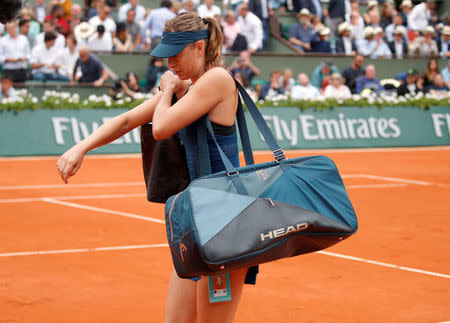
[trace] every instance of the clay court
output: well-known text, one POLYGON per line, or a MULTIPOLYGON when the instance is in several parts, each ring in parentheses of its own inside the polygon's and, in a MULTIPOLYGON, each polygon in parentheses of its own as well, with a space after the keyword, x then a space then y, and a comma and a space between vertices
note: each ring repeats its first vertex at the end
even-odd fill
MULTIPOLYGON (((17 158, 0 158, 0 322, 163 322, 165 295, 172 264, 165 236, 163 206, 146 202, 140 156, 115 155, 111 156, 88 156, 78 174, 65 185, 58 176, 55 157, 17 158)), ((288 157, 322 154, 332 157, 339 169, 359 219, 359 231, 351 238, 327 250, 262 265, 256 286, 246 286, 235 322, 241 323, 260 322, 438 322, 450 320, 450 207, 450 147, 317 151, 290 151, 288 157)), ((256 156, 257 162, 272 160, 270 154, 259 152, 256 156)))

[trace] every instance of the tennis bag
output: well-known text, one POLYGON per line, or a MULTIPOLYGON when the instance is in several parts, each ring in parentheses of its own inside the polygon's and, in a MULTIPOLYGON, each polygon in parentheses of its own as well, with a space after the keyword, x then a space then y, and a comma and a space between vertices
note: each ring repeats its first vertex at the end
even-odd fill
MULTIPOLYGON (((237 119, 247 166, 234 168, 216 141, 209 118, 205 117, 205 131, 197 130, 198 142, 205 141, 206 132, 212 137, 217 146, 226 170, 196 179, 183 191, 167 200, 165 208, 166 225, 168 240, 175 268, 180 278, 188 278, 230 271, 280 259, 317 251, 331 246, 347 238, 357 231, 357 218, 338 171, 332 160, 324 156, 315 156, 287 159, 270 131, 261 114, 243 88, 236 82, 239 90, 254 121, 273 153, 275 161, 259 164, 254 163, 241 103, 239 99, 237 119)), ((199 157, 199 161, 206 159, 199 157)))

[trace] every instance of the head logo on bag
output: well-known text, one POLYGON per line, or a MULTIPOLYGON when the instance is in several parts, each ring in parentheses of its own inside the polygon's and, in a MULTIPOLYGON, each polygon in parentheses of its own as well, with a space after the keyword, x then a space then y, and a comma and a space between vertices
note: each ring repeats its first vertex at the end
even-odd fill
POLYGON ((265 170, 258 170, 260 171, 256 171, 256 173, 258 177, 261 181, 265 181, 266 180, 270 177, 267 171, 265 170))
POLYGON ((281 228, 271 231, 270 230, 267 234, 261 233, 260 235, 262 243, 266 238, 271 239, 283 236, 291 233, 300 231, 304 230, 308 228, 308 224, 309 223, 306 222, 298 224, 295 226, 289 226, 285 229, 286 228, 281 228))
POLYGON ((187 251, 187 247, 182 243, 180 243, 180 253, 183 263, 184 261, 183 252, 187 251))

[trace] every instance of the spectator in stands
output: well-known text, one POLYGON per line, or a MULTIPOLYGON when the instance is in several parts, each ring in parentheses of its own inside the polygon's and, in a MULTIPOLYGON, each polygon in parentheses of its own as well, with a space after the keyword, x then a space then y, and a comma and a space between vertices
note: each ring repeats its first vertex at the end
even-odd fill
POLYGON ((439 53, 442 58, 450 58, 450 25, 447 25, 442 28, 441 33, 441 37, 440 35, 438 45, 439 49, 439 53))
POLYGON ((350 66, 343 71, 342 75, 344 83, 349 89, 354 95, 356 92, 356 79, 364 74, 363 64, 364 62, 364 56, 360 54, 357 54, 353 59, 351 66, 350 66))
POLYGON ((293 1, 294 9, 295 12, 299 12, 300 10, 304 8, 308 9, 310 13, 313 16, 317 16, 321 21, 323 18, 323 12, 321 2, 318 0, 295 0, 297 1, 293 1))
POLYGON ((57 62, 61 66, 59 72, 64 75, 71 79, 76 62, 79 57, 77 46, 77 41, 75 36, 72 34, 66 38, 66 47, 61 50, 57 62))
POLYGON ((399 12, 402 16, 403 20, 403 24, 405 28, 410 28, 409 25, 409 16, 412 10, 413 6, 412 1, 410 0, 403 0, 400 5, 400 12, 399 12))
POLYGON ((139 24, 136 23, 135 18, 136 13, 134 9, 129 9, 127 12, 126 17, 125 24, 129 34, 130 34, 133 45, 134 50, 139 49, 141 45, 141 32, 140 34, 141 29, 139 25, 139 24))
POLYGON ((343 100, 351 98, 351 93, 348 87, 343 84, 341 75, 338 73, 333 73, 330 78, 330 82, 329 83, 326 87, 324 91, 324 94, 325 98, 334 99, 343 99, 343 100))
POLYGON ((437 74, 434 79, 432 84, 429 86, 428 90, 431 94, 438 95, 444 97, 450 97, 449 89, 450 88, 444 84, 443 78, 441 74, 437 74))
POLYGON ((382 8, 380 20, 380 27, 384 29, 389 25, 393 23, 393 18, 395 11, 393 4, 393 0, 385 0, 382 4, 382 8))
POLYGON ((259 94, 253 89, 249 81, 245 75, 245 74, 239 72, 234 75, 234 76, 237 81, 242 85, 252 99, 254 101, 255 101, 259 98, 259 94))
POLYGON ((379 27, 380 27, 380 19, 381 19, 378 11, 373 9, 368 12, 369 21, 366 24, 366 25, 374 27, 374 28, 379 27))
POLYGON ((371 12, 374 12, 379 13, 378 1, 374 0, 369 0, 367 3, 367 9, 365 13, 363 14, 363 18, 365 25, 371 25, 372 23, 371 12))
POLYGON ((30 46, 26 37, 17 33, 17 23, 13 21, 5 24, 5 29, 7 34, 0 39, 0 64, 3 64, 4 76, 6 77, 14 82, 24 82, 27 77, 27 70, 28 64, 31 54, 30 46))
POLYGON ((339 36, 336 41, 335 45, 336 53, 342 53, 346 55, 354 55, 356 54, 358 50, 356 42, 351 36, 352 26, 345 22, 343 22, 338 26, 338 30, 339 36))
POLYGON ((443 77, 444 82, 446 86, 450 88, 450 60, 448 60, 447 66, 441 70, 441 74, 443 77))
POLYGON ((119 93, 122 93, 134 99, 138 93, 144 93, 145 89, 140 87, 139 84, 139 78, 132 72, 128 72, 125 77, 124 80, 117 81, 114 87, 109 91, 109 95, 115 99, 117 99, 119 93))
POLYGON ((0 82, 0 99, 4 99, 4 98, 8 99, 13 98, 16 96, 16 92, 13 86, 13 82, 6 76, 2 78, 0 82))
POLYGON ((406 94, 414 95, 418 92, 422 90, 419 86, 418 81, 418 75, 417 71, 413 68, 409 68, 406 74, 406 82, 402 83, 397 89, 397 93, 399 96, 403 96, 406 94))
POLYGON ((309 85, 309 80, 308 76, 304 73, 300 73, 299 75, 298 73, 298 81, 299 85, 295 85, 292 89, 290 95, 292 100, 303 100, 308 99, 313 100, 317 99, 320 95, 319 90, 314 86, 310 84, 309 85))
POLYGON ((365 69, 365 75, 361 76, 360 77, 356 79, 356 93, 360 95, 363 91, 374 92, 378 94, 383 88, 380 83, 376 78, 376 70, 374 65, 368 65, 365 69))
POLYGON ((388 46, 384 40, 384 32, 382 28, 380 27, 376 27, 374 31, 375 36, 374 37, 374 46, 372 50, 369 54, 371 59, 372 58, 391 58, 392 54, 388 46))
POLYGON ((416 37, 414 41, 410 44, 408 52, 410 56, 419 56, 424 57, 437 56, 439 53, 436 41, 434 40, 435 34, 435 29, 431 26, 427 26, 423 31, 423 36, 419 37, 416 37))
POLYGON ((371 26, 366 26, 363 31, 364 35, 364 39, 361 39, 359 43, 357 44, 359 52, 360 53, 365 56, 369 56, 372 52, 374 49, 376 44, 375 39, 374 28, 371 26))
POLYGON ((248 2, 248 6, 249 10, 259 18, 262 24, 263 34, 263 40, 262 51, 266 48, 269 38, 270 25, 269 24, 269 17, 270 7, 269 0, 249 0, 248 2))
POLYGON ((261 20, 248 9, 248 4, 244 2, 238 6, 238 11, 239 15, 238 20, 239 25, 240 33, 246 38, 248 47, 247 49, 250 53, 254 53, 257 51, 262 49, 263 43, 263 30, 261 20))
POLYGON ((339 73, 339 71, 337 67, 329 60, 323 60, 320 65, 315 68, 312 73, 311 82, 311 84, 317 88, 320 91, 325 88, 328 84, 331 74, 335 73, 339 73))
POLYGON ((194 9, 194 2, 190 0, 186 0, 183 2, 183 6, 178 12, 178 14, 184 13, 188 13, 193 11, 194 9))
POLYGON ((170 0, 162 0, 161 3, 160 8, 152 10, 147 16, 145 20, 144 24, 141 29, 141 37, 145 48, 148 48, 148 44, 146 42, 146 36, 147 28, 151 30, 150 36, 151 50, 153 50, 160 42, 162 34, 166 20, 174 18, 176 16, 173 10, 172 4, 170 0))
POLYGON ((46 9, 45 0, 35 0, 35 4, 33 10, 34 11, 38 22, 43 23, 46 15, 46 9))
POLYGON ((426 89, 433 84, 434 80, 434 77, 438 74, 440 74, 439 68, 437 59, 432 58, 434 59, 430 59, 428 63, 424 73, 420 76, 419 83, 422 88, 426 89))
POLYGON ((304 52, 311 50, 311 40, 313 39, 314 35, 313 29, 310 25, 310 13, 308 9, 304 8, 297 15, 298 23, 292 26, 289 33, 289 41, 296 47, 300 50, 304 52))
POLYGON ((104 26, 100 24, 96 27, 96 31, 93 35, 89 37, 88 42, 88 46, 91 51, 112 51, 113 45, 113 43, 111 33, 106 31, 104 26))
POLYGON ((74 30, 74 34, 76 38, 78 46, 79 47, 83 47, 88 46, 88 40, 96 31, 96 29, 88 23, 86 22, 82 22, 81 24, 76 26, 74 30))
POLYGON ((253 77, 256 76, 260 75, 260 71, 256 66, 252 64, 251 59, 251 53, 248 51, 242 51, 238 59, 234 60, 232 64, 229 68, 229 69, 234 76, 237 73, 243 73, 249 81, 250 82, 252 82, 253 77))
POLYGON ((285 68, 279 80, 280 84, 280 88, 281 87, 284 89, 285 93, 290 93, 294 85, 295 85, 295 81, 293 77, 293 73, 291 69, 287 68, 285 68))
POLYGON ((71 34, 74 32, 74 28, 82 22, 82 15, 83 11, 81 6, 79 4, 75 3, 73 4, 72 5, 70 11, 71 12, 70 19, 68 19, 69 29, 69 34, 71 34))
POLYGON ((29 32, 30 26, 30 21, 28 20, 20 20, 18 24, 20 34, 26 37, 29 43, 31 49, 32 48, 34 47, 35 39, 35 38, 31 36, 29 32))
MULTIPOLYGON (((337 36, 337 27, 339 24, 345 20, 346 6, 347 6, 345 2, 349 0, 330 0, 328 3, 328 8, 329 9, 325 10, 324 15, 329 18, 329 20, 328 27, 330 28, 332 36, 337 36)), ((350 8, 350 4, 348 4, 349 10, 350 8)))
POLYGON ((102 86, 108 77, 108 73, 107 73, 98 57, 91 53, 87 47, 81 47, 79 51, 79 57, 76 62, 72 76, 73 82, 86 83, 90 83, 97 87, 102 86), (78 77, 76 70, 79 67, 81 71, 81 77, 78 77))
POLYGON ((116 29, 116 24, 110 15, 111 13, 111 7, 106 4, 104 4, 100 9, 99 14, 88 20, 89 24, 90 24, 96 28, 100 25, 103 25, 105 29, 105 32, 110 34, 111 38, 115 35, 116 29))
POLYGON ((19 20, 26 20, 30 21, 30 25, 28 35, 30 37, 33 39, 32 43, 34 44, 36 36, 40 33, 41 29, 41 26, 34 15, 32 10, 28 7, 24 7, 21 11, 21 13, 19 17, 19 20))
MULTIPOLYGON (((385 28, 386 40, 388 43, 394 40, 394 38, 393 36, 395 28, 399 26, 403 26, 403 20, 402 15, 398 13, 399 14, 394 15, 393 19, 393 23, 389 25, 385 28)), ((405 36, 407 35, 405 34, 404 34, 405 36)), ((406 36, 405 39, 406 41, 406 36)))
POLYGON ((118 20, 119 22, 127 20, 127 14, 130 9, 133 9, 135 12, 135 22, 139 22, 143 20, 145 15, 145 8, 141 5, 139 4, 139 0, 128 0, 128 2, 124 4, 119 8, 118 15, 118 20))
POLYGON ((349 23, 352 29, 351 31, 351 35, 352 39, 354 39, 357 45, 364 39, 364 23, 362 20, 362 18, 358 12, 354 11, 350 13, 350 21, 349 23))
POLYGON ((328 35, 330 34, 330 29, 327 27, 323 27, 323 28, 319 30, 316 36, 315 36, 311 42, 311 52, 322 53, 331 53, 331 45, 328 39, 328 35))
POLYGON ((33 80, 46 81, 67 81, 71 80, 66 76, 58 72, 61 67, 58 62, 59 57, 61 49, 55 47, 56 35, 52 32, 46 32, 44 39, 44 45, 38 45, 34 48, 33 48, 30 61, 31 65, 31 71, 33 80))
POLYGON ((43 31, 36 36, 36 39, 35 46, 40 45, 44 45, 44 36, 46 32, 54 32, 57 37, 55 42, 55 46, 58 48, 62 48, 61 49, 65 47, 65 37, 61 34, 55 30, 55 24, 53 20, 45 20, 42 26, 43 27, 43 31))
POLYGON ((275 97, 280 94, 284 94, 284 90, 282 86, 280 86, 280 81, 281 73, 277 70, 271 72, 269 82, 268 82, 262 86, 259 97, 260 100, 271 100, 275 97))
POLYGON ((120 52, 130 52, 134 50, 132 39, 131 35, 129 34, 125 23, 121 22, 117 24, 116 32, 116 36, 113 38, 113 42, 114 50, 120 52))
POLYGON ((427 0, 420 3, 413 7, 408 20, 409 28, 416 32, 416 35, 419 35, 419 31, 425 30, 428 25, 431 18, 431 11, 434 11, 435 7, 435 0, 427 0))
POLYGON ((69 25, 64 17, 64 11, 63 7, 57 4, 56 4, 52 7, 51 12, 51 14, 45 17, 44 21, 46 20, 50 20, 54 21, 55 30, 66 37, 69 33, 69 25))
POLYGON ((214 4, 214 0, 203 0, 202 4, 198 6, 197 11, 198 15, 203 18, 204 17, 214 17, 216 14, 221 15, 221 10, 219 7, 214 4))
POLYGON ((156 93, 158 90, 160 79, 163 74, 168 70, 169 70, 167 66, 164 65, 164 60, 160 58, 152 57, 150 61, 150 63, 147 70, 146 77, 147 83, 146 88, 148 92, 156 93))
POLYGON ((236 13, 232 10, 228 10, 225 17, 225 20, 222 24, 224 39, 225 50, 230 51, 243 51, 248 48, 246 37, 239 33, 240 29, 240 26, 236 19, 236 13))
POLYGON ((388 43, 389 48, 394 58, 401 59, 407 55, 408 50, 408 46, 404 36, 405 34, 405 27, 402 25, 398 25, 395 29, 393 33, 393 40, 388 43))
POLYGON ((318 16, 315 16, 311 15, 310 21, 310 25, 313 29, 313 34, 317 34, 317 32, 321 29, 325 27, 325 26, 318 16))
POLYGON ((102 6, 105 5, 106 1, 104 0, 92 0, 90 5, 89 6, 87 17, 88 20, 98 15, 101 10, 102 6))

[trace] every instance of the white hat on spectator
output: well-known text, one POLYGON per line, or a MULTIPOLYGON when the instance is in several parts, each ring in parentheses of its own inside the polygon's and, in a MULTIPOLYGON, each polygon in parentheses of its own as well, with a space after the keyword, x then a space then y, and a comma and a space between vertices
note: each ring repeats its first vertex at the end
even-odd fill
POLYGON ((395 34, 400 34, 404 36, 405 34, 405 27, 400 25, 398 26, 396 26, 393 32, 395 34))
POLYGON ((435 34, 435 30, 432 26, 428 25, 429 26, 426 26, 424 30, 423 29, 422 33, 430 33, 434 35, 435 34))
POLYGON ((374 28, 372 26, 368 26, 363 29, 364 37, 366 38, 370 37, 374 35, 374 28))
POLYGON ((447 25, 443 27, 442 32, 443 35, 450 36, 450 26, 448 25, 447 25))
POLYGON ((96 29, 91 25, 87 22, 83 22, 74 27, 74 33, 76 38, 85 39, 89 38, 89 37, 95 33, 96 29))
POLYGON ((412 8, 413 6, 412 1, 410 0, 403 0, 401 3, 400 7, 407 7, 412 8))
POLYGON ((310 16, 310 11, 306 8, 302 8, 304 9, 301 9, 297 15, 299 16, 302 15, 310 16))
POLYGON ((384 34, 384 30, 380 27, 376 27, 375 29, 374 27, 374 34, 384 34))
POLYGON ((320 36, 326 36, 330 34, 330 29, 327 27, 323 27, 318 31, 320 32, 318 32, 320 36))
POLYGON ((338 25, 338 33, 342 33, 346 31, 350 31, 352 30, 352 26, 346 22, 343 22, 338 25))
POLYGON ((367 6, 369 10, 374 7, 377 6, 378 6, 378 1, 376 0, 371 0, 367 2, 369 3, 368 4, 367 6))

